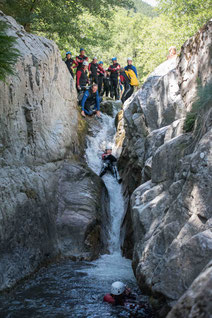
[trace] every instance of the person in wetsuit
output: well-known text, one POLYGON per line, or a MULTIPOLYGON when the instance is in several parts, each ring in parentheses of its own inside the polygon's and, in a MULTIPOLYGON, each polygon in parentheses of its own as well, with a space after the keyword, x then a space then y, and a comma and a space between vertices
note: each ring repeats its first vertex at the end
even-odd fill
POLYGON ((107 302, 113 305, 120 305, 124 306, 126 302, 131 301, 136 299, 136 296, 131 293, 130 289, 126 287, 126 286, 123 282, 117 281, 111 285, 111 292, 110 294, 106 294, 103 299, 104 302, 107 302))
POLYGON ((108 171, 110 171, 117 180, 119 184, 120 182, 121 184, 122 180, 119 175, 117 167, 117 160, 112 154, 112 148, 108 146, 105 150, 106 151, 102 154, 102 158, 103 164, 99 176, 101 177, 108 171))
POLYGON ((78 93, 82 91, 81 90, 85 88, 88 82, 87 70, 88 68, 88 62, 86 61, 84 61, 82 65, 81 69, 78 70, 76 74, 76 86, 78 93))
POLYGON ((126 65, 124 69, 128 71, 128 70, 132 70, 135 74, 137 78, 138 77, 137 70, 135 66, 133 65, 132 64, 132 59, 133 58, 129 57, 127 59, 127 67, 126 65))
POLYGON ((97 72, 98 76, 98 89, 100 95, 102 91, 103 78, 104 78, 105 71, 103 67, 103 63, 101 60, 98 64, 98 68, 97 72))
POLYGON ((73 78, 74 78, 74 76, 73 69, 77 67, 78 65, 78 63, 74 60, 72 59, 71 55, 72 55, 70 51, 66 52, 66 59, 65 64, 66 62, 67 67, 73 78), (74 67, 73 65, 74 63, 74 67))
POLYGON ((97 57, 94 57, 91 63, 90 63, 88 68, 89 72, 89 76, 92 84, 94 83, 98 84, 98 76, 97 71, 98 73, 98 68, 97 57))
POLYGON ((82 69, 83 62, 86 61, 88 62, 88 58, 89 57, 85 56, 85 51, 82 47, 80 50, 80 55, 78 56, 76 56, 76 62, 78 63, 77 70, 78 71, 81 67, 82 69))
POLYGON ((134 86, 130 85, 130 80, 126 73, 124 69, 122 69, 124 68, 120 69, 120 80, 121 82, 124 86, 124 93, 122 95, 121 100, 124 105, 124 103, 133 93, 134 91, 134 86))
POLYGON ((115 98, 117 100, 119 99, 118 88, 118 71, 120 70, 120 66, 117 62, 117 58, 115 57, 111 59, 113 63, 108 69, 109 73, 110 71, 111 88, 111 98, 113 98, 115 94, 115 98))
POLYGON ((109 96, 110 88, 110 74, 107 70, 103 79, 103 85, 104 83, 103 88, 103 96, 105 93, 107 98, 109 96))
POLYGON ((101 99, 99 96, 98 89, 98 85, 94 83, 88 90, 86 90, 83 96, 81 103, 81 109, 82 107, 81 115, 84 117, 86 117, 86 115, 91 116, 96 113, 99 118, 100 116, 100 105, 101 99))

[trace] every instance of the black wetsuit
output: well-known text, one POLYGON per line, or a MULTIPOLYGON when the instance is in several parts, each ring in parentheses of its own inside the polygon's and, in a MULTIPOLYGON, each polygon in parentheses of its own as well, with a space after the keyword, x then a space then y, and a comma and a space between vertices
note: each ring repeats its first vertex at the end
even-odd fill
POLYGON ((108 97, 110 90, 110 76, 106 76, 108 77, 104 77, 103 80, 104 85, 103 92, 103 96, 105 92, 106 93, 106 97, 108 97))
POLYGON ((120 65, 117 63, 110 65, 110 67, 108 69, 109 73, 110 71, 111 88, 111 94, 110 94, 113 99, 114 95, 115 93, 115 98, 116 100, 119 99, 118 84, 118 70, 120 69, 120 65))
POLYGON ((121 83, 124 84, 124 92, 121 99, 123 104, 131 95, 132 95, 134 91, 134 88, 131 84, 130 86, 130 81, 126 73, 125 72, 125 71, 121 72, 120 75, 121 83))
POLYGON ((117 159, 111 154, 106 154, 105 152, 102 156, 103 164, 100 173, 100 177, 101 177, 108 171, 110 171, 117 180, 120 184, 122 180, 119 175, 116 163, 117 163, 117 159))

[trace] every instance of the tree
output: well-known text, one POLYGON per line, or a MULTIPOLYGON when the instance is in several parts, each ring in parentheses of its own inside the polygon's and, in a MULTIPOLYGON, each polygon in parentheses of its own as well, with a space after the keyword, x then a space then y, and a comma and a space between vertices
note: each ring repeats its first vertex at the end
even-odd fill
POLYGON ((14 74, 15 70, 14 66, 16 62, 18 57, 20 56, 19 52, 14 46, 16 42, 16 38, 11 36, 6 35, 6 31, 8 27, 6 23, 2 21, 0 21, 0 79, 1 81, 5 81, 7 75, 10 74, 14 74))
POLYGON ((173 26, 178 30, 180 28, 186 38, 192 35, 212 17, 212 9, 211 0, 171 0, 159 0, 159 12, 164 14, 168 16, 172 21, 173 26))
POLYGON ((62 32, 67 34, 71 32, 75 32, 75 28, 77 28, 77 19, 86 9, 90 14, 99 16, 103 18, 111 16, 113 8, 116 6, 132 8, 134 4, 132 0, 59 0, 4 0, 0 5, 0 9, 4 11, 7 14, 12 16, 21 24, 25 27, 26 31, 34 30, 35 31, 40 31, 41 27, 46 30, 44 31, 55 32, 61 36, 62 32), (40 26, 39 30, 38 30, 38 26, 40 26))

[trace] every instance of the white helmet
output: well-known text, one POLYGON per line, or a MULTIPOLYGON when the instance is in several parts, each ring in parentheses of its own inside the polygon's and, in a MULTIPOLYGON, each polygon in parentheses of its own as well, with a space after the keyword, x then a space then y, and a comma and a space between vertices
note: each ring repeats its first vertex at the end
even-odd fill
POLYGON ((105 149, 106 150, 112 150, 112 146, 109 144, 108 144, 105 149))
POLYGON ((132 61, 132 59, 133 58, 129 57, 128 56, 127 61, 132 61))
POLYGON ((123 283, 119 281, 114 282, 111 286, 111 294, 116 295, 120 295, 125 291, 126 287, 127 286, 123 283))
POLYGON ((90 64, 86 61, 83 61, 82 65, 83 63, 83 66, 88 66, 90 64))
POLYGON ((97 57, 95 57, 97 56, 93 57, 93 61, 95 58, 97 61, 97 57))

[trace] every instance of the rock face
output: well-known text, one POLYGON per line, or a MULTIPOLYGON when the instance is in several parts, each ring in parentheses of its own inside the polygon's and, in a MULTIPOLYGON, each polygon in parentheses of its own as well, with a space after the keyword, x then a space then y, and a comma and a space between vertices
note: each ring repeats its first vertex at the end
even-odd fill
MULTIPOLYGON (((167 61, 158 67, 151 75, 141 89, 130 98, 124 105, 123 117, 118 124, 117 142, 120 146, 120 135, 122 139, 122 150, 119 164, 124 183, 125 194, 131 197, 123 227, 123 236, 125 233, 124 252, 129 248, 129 240, 133 241, 133 267, 138 282, 141 288, 166 301, 167 305, 172 307, 187 290, 191 288, 169 317, 207 317, 186 314, 187 307, 184 300, 194 296, 190 308, 194 306, 202 290, 197 290, 196 283, 191 285, 196 278, 202 280, 205 286, 210 284, 210 275, 198 276, 212 258, 212 142, 212 108, 208 108, 194 132, 185 134, 183 128, 186 112, 190 110, 197 91, 197 79, 204 85, 212 79, 212 23, 211 21, 192 38, 187 41, 182 48, 179 58, 167 61), (186 315, 177 315, 177 308, 183 311, 186 315)), ((161 316, 165 317, 167 311, 164 306, 161 316)), ((209 300, 210 292, 203 301, 209 300)))
POLYGON ((11 18, 0 12, 0 20, 8 22, 9 28, 8 33, 17 37, 17 47, 22 54, 15 66, 18 75, 8 77, 6 83, 0 82, 0 189, 1 193, 0 204, 0 290, 12 286, 20 279, 34 271, 41 263, 58 256, 68 256, 78 258, 95 258, 104 248, 102 241, 105 233, 102 223, 106 211, 101 209, 101 203, 107 194, 102 182, 84 165, 77 158, 82 157, 82 145, 86 128, 79 118, 76 92, 73 81, 61 57, 57 46, 51 41, 28 33, 11 18), (83 223, 83 228, 79 231, 79 223, 83 223), (94 196, 98 184, 98 193, 94 196), (78 185, 81 190, 77 192, 78 185), (74 237, 73 233, 79 236, 74 237))
POLYGON ((105 248, 107 240, 107 225, 108 221, 107 216, 107 212, 109 209, 109 202, 107 193, 104 184, 100 178, 84 165, 77 163, 71 163, 66 162, 63 167, 60 177, 58 187, 58 198, 59 204, 56 222, 57 231, 60 250, 63 255, 78 258, 92 259, 98 256, 105 248))
POLYGON ((182 318, 187 317, 192 318, 201 317, 210 318, 212 311, 212 263, 210 262, 204 271, 194 281, 186 293, 182 296, 177 304, 171 311, 166 318, 182 318))

